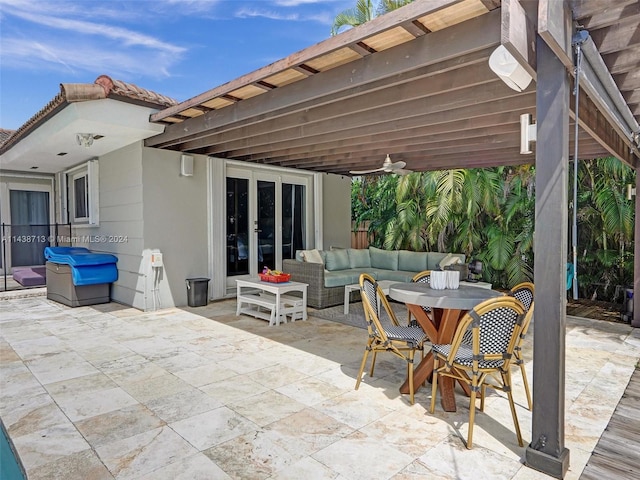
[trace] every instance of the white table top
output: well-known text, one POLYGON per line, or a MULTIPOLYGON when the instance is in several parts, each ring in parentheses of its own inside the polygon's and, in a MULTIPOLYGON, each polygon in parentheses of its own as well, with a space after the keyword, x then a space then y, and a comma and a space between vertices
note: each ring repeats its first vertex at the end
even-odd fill
POLYGON ((428 284, 422 283, 395 283, 389 287, 389 296, 393 299, 405 303, 436 308, 450 309, 469 310, 473 309, 476 305, 487 299, 502 296, 503 293, 493 290, 488 289, 462 285, 457 289, 446 289, 440 290, 432 289, 428 284))
POLYGON ((308 286, 308 284, 300 282, 291 281, 283 282, 275 283, 277 282, 265 282, 257 278, 250 278, 248 279, 236 279, 236 283, 241 286, 255 286, 261 288, 267 289, 271 289, 284 288, 294 290, 299 290, 303 288, 308 286))

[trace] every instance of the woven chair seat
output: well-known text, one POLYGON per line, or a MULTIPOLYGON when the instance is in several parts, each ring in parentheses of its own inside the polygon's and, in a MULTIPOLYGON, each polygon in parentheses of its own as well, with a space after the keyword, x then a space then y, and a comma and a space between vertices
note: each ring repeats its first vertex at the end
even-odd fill
POLYGON ((427 340, 427 335, 422 329, 409 326, 388 326, 383 329, 390 340, 407 342, 413 348, 420 346, 427 340))
MULTIPOLYGON (((473 367, 473 350, 471 346, 466 344, 461 344, 457 351, 454 361, 455 363, 469 367, 473 367)), ((501 359, 499 360, 479 360, 478 364, 478 368, 483 369, 498 369, 502 367, 505 361, 501 359)), ((437 344, 432 346, 433 354, 439 354, 448 358, 452 346, 449 344, 437 344)))

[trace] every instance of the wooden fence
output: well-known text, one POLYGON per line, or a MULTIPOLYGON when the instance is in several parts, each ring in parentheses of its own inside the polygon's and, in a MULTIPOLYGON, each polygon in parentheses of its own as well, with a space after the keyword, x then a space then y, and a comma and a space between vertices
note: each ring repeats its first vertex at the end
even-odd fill
POLYGON ((355 230, 355 224, 356 223, 352 222, 351 237, 351 248, 355 248, 359 249, 368 248, 370 244, 370 241, 368 231, 368 222, 365 224, 360 224, 357 230, 355 230))

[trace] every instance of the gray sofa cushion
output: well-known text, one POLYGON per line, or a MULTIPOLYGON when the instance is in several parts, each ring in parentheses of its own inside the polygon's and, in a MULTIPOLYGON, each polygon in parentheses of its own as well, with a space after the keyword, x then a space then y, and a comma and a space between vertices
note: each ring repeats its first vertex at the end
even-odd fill
POLYGON ((390 251, 384 250, 374 247, 369 247, 370 256, 371 260, 371 268, 378 268, 390 270, 398 270, 398 250, 390 251))
POLYGON ((330 271, 345 270, 350 268, 349 257, 346 249, 341 249, 337 250, 326 251, 325 262, 325 268, 330 271))
POLYGON ((416 272, 399 270, 394 271, 388 270, 377 270, 376 281, 385 280, 401 282, 410 282, 416 272))
POLYGON ((427 270, 428 260, 428 252, 415 252, 403 250, 400 250, 398 256, 398 270, 417 272, 427 270))
POLYGON ((359 277, 361 273, 365 273, 360 269, 356 270, 352 269, 346 269, 348 270, 325 271, 324 280, 324 287, 342 287, 348 285, 355 284, 359 282, 359 277))
POLYGON ((350 268, 367 268, 371 267, 371 263, 369 251, 368 249, 347 249, 347 253, 349 258, 349 262, 350 268))

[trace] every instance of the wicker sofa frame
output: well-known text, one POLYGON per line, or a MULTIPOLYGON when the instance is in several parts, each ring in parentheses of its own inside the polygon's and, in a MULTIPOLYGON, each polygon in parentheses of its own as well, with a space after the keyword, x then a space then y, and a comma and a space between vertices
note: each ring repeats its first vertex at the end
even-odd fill
MULTIPOLYGON (((322 264, 297 261, 293 259, 285 259, 283 262, 283 270, 291 275, 291 280, 308 284, 307 295, 307 305, 317 309, 321 309, 342 304, 344 301, 344 286, 334 287, 324 287, 324 276, 325 270, 322 264)), ((359 298, 359 291, 354 291, 351 298, 352 302, 359 298)))

